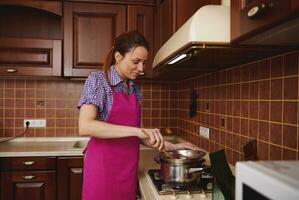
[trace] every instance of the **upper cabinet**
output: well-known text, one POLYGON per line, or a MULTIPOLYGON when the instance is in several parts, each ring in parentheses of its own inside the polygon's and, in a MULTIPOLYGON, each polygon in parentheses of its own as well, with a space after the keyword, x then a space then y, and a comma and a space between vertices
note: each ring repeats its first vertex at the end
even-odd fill
POLYGON ((30 0, 26 1, 16 0, 0 0, 0 76, 25 76, 29 75, 46 76, 61 76, 62 36, 62 1, 42 1, 30 0))
POLYGON ((155 50, 157 51, 186 21, 201 7, 209 4, 213 4, 217 5, 221 4, 221 0, 187 0, 189 1, 183 0, 157 0, 157 17, 156 22, 157 20, 156 33, 156 46, 155 50))
MULTIPOLYGON (((294 37, 298 46, 298 19, 295 19, 299 14, 299 0, 237 0, 235 1, 231 1, 231 38, 233 43, 238 43, 246 41, 245 43, 250 44, 254 44, 283 45, 289 45, 290 37, 294 37), (271 28, 276 28, 271 30, 265 34, 260 35, 260 33, 263 33, 271 28), (292 26, 292 23, 297 24, 296 26, 292 26), (293 27, 296 28, 296 31, 292 30, 293 27), (284 24, 287 20, 289 24, 284 24), (290 22, 293 19, 297 21, 290 22), (282 25, 279 27, 276 25, 282 25), (251 38, 256 37, 253 39, 251 38)), ((292 41, 293 45, 295 43, 292 41)))
POLYGON ((126 30, 126 6, 119 4, 105 4, 93 3, 65 2, 64 5, 64 71, 63 75, 69 77, 86 77, 91 72, 101 69, 105 61, 106 56, 110 50, 113 44, 114 38, 126 30))
POLYGON ((152 76, 152 67, 154 52, 154 17, 153 12, 154 8, 152 6, 132 5, 128 5, 127 14, 128 18, 127 23, 127 30, 129 31, 134 30, 138 30, 139 32, 143 34, 148 41, 150 46, 150 49, 146 66, 144 70, 145 74, 144 77, 147 78, 151 78, 152 76))

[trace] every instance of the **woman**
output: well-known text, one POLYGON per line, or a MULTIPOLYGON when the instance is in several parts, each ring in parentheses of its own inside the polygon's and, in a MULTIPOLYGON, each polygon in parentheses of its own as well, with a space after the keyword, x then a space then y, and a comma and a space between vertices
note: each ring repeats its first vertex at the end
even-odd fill
POLYGON ((149 45, 145 38, 135 31, 125 33, 116 38, 114 43, 107 57, 102 71, 96 73, 92 73, 88 78, 85 83, 78 106, 80 108, 79 121, 79 134, 92 136, 85 150, 82 198, 84 200, 136 200, 137 178, 137 172, 140 142, 146 145, 160 150, 164 148, 167 150, 183 148, 192 148, 192 145, 188 143, 174 144, 164 141, 159 129, 140 129, 140 125, 141 111, 140 107, 141 95, 140 91, 135 85, 133 81, 143 72, 145 62, 148 56, 149 45))

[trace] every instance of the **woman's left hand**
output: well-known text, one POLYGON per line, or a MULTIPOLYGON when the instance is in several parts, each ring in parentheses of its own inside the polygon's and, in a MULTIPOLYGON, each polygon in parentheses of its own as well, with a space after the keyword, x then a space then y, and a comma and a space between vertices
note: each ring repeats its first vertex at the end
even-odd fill
POLYGON ((185 149, 196 150, 200 150, 199 147, 198 147, 195 145, 191 143, 187 142, 180 143, 174 144, 170 142, 166 141, 164 141, 164 147, 166 151, 176 150, 185 149))

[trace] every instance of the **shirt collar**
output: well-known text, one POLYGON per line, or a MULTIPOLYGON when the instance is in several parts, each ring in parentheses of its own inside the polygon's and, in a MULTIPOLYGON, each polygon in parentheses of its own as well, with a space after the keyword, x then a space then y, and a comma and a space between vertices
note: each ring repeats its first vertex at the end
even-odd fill
MULTIPOLYGON (((116 70, 113 64, 110 68, 110 77, 111 85, 114 86, 115 86, 123 82, 123 81, 116 70)), ((131 89, 129 90, 133 89, 134 85, 134 82, 132 80, 128 80, 129 89, 131 89)))

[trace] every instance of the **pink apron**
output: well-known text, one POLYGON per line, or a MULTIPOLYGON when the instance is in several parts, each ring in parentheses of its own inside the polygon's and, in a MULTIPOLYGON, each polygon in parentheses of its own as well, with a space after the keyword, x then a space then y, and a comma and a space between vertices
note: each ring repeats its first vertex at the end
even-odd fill
MULTIPOLYGON (((101 139, 92 137, 89 142, 86 148, 84 160, 83 181, 82 196, 82 200, 136 200, 137 184, 137 171, 139 155, 139 150, 140 138, 131 136, 133 137, 127 137, 112 139, 101 139)), ((112 107, 106 122, 114 124, 138 127, 140 126, 140 116, 141 112, 140 107, 136 94, 127 95, 121 92, 113 91, 113 100, 112 107)))

